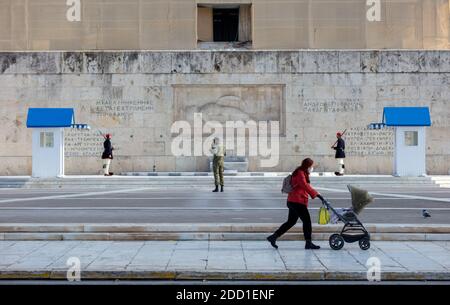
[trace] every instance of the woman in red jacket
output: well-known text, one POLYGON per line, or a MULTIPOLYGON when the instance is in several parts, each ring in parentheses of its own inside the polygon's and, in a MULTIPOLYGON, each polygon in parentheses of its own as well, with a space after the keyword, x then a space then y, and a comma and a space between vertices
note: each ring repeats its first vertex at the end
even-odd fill
POLYGON ((313 160, 309 158, 303 160, 301 165, 292 173, 291 184, 294 190, 288 194, 287 203, 289 210, 288 220, 273 234, 267 238, 273 247, 277 249, 276 240, 285 233, 297 223, 298 218, 302 219, 304 237, 306 242, 305 249, 320 249, 320 247, 313 244, 311 240, 312 228, 310 215, 308 209, 308 195, 313 199, 317 197, 324 201, 323 197, 315 190, 310 185, 310 181, 309 176, 313 169, 313 160))

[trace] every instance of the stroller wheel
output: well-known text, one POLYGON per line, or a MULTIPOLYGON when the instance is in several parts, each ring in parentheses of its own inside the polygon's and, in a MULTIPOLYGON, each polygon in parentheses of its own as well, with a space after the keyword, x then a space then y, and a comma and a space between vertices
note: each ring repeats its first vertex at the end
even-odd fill
POLYGON ((370 239, 367 237, 365 237, 360 240, 359 241, 359 245, 362 250, 368 250, 370 247, 370 239))
POLYGON ((334 250, 339 250, 343 248, 345 242, 343 238, 340 234, 334 234, 330 236, 329 241, 330 247, 334 250))

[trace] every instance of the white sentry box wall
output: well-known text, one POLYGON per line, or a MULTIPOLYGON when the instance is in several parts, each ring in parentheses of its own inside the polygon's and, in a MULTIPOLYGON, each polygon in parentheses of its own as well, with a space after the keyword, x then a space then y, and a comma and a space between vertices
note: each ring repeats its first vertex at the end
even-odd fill
POLYGON ((32 132, 32 177, 56 177, 64 175, 64 132, 63 128, 35 128, 32 132), (53 132, 53 147, 41 147, 41 132, 53 132))
POLYGON ((395 127, 395 138, 394 175, 399 176, 419 176, 426 175, 426 138, 425 127, 395 127), (405 131, 415 131, 418 133, 417 142, 417 146, 407 146, 405 142, 405 131))

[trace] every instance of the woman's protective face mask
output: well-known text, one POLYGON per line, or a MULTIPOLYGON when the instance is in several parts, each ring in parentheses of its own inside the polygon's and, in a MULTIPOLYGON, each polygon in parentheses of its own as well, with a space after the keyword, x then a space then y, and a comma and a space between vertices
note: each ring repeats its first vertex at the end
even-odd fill
POLYGON ((315 168, 311 167, 309 168, 308 169, 308 173, 311 173, 315 170, 313 169, 315 168))

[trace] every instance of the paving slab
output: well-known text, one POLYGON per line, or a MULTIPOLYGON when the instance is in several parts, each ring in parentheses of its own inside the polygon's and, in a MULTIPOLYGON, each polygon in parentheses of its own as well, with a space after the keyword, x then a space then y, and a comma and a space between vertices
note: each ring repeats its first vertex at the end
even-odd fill
POLYGON ((68 259, 74 257, 79 258, 81 264, 81 268, 85 269, 102 253, 113 243, 105 240, 93 243, 86 243, 80 242, 73 248, 63 255, 50 266, 50 268, 55 269, 67 270, 68 267, 67 264, 68 259))
POLYGON ((93 261, 92 263, 87 266, 87 270, 97 270, 101 269, 112 270, 124 270, 126 267, 136 255, 143 246, 145 242, 130 242, 128 243, 114 242, 93 261))
POLYGON ((274 249, 265 241, 149 241, 135 242, 89 241, 0 241, 0 279, 65 279, 68 268, 67 260, 72 257, 80 258, 82 279, 196 279, 287 280, 366 280, 368 259, 374 257, 380 259, 382 280, 450 280, 450 242, 398 242, 374 241, 370 250, 366 251, 360 250, 357 244, 348 244, 340 251, 331 250, 325 241, 316 242, 323 248, 317 251, 305 250, 303 241, 283 241, 278 242, 279 250, 274 249))

